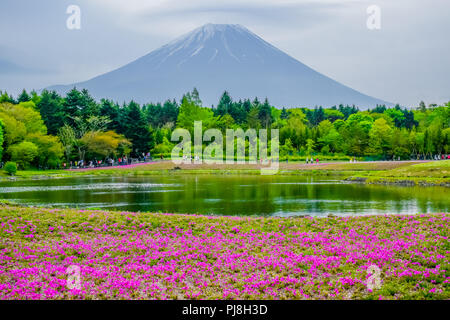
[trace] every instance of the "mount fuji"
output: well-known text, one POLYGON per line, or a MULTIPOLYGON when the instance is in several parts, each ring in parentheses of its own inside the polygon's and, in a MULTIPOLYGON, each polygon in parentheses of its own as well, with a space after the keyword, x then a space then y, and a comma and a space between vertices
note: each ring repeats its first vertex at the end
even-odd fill
POLYGON ((273 46, 241 25, 215 24, 207 24, 120 68, 83 82, 67 85, 60 85, 47 88, 63 94, 75 86, 79 89, 86 88, 96 99, 109 98, 120 102, 132 100, 143 103, 152 102, 162 102, 168 99, 181 98, 183 94, 197 87, 205 106, 217 104, 222 93, 227 90, 234 99, 257 97, 261 100, 267 97, 272 105, 279 107, 312 107, 320 105, 324 107, 342 104, 357 105, 363 110, 378 104, 392 104, 363 94, 319 73, 273 46))

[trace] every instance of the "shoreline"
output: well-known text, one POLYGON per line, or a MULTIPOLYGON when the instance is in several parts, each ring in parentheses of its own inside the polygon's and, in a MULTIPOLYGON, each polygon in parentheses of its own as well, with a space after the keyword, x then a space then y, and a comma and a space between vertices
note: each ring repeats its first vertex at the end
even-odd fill
MULTIPOLYGON (((414 186, 433 186, 450 187, 450 160, 435 161, 360 162, 355 163, 339 162, 315 164, 293 163, 280 163, 280 168, 276 175, 323 176, 333 176, 340 179, 344 183, 357 183, 387 185, 414 186)), ((21 171, 15 176, 0 175, 0 181, 4 182, 13 181, 40 180, 67 178, 109 176, 132 176, 205 174, 212 175, 259 175, 261 166, 247 164, 225 165, 200 165, 188 164, 176 165, 168 161, 159 161, 150 163, 145 163, 115 167, 58 170, 40 171, 21 171)))
POLYGON ((352 176, 345 178, 342 182, 354 183, 358 183, 372 185, 377 185, 402 186, 406 187, 410 186, 431 187, 450 187, 450 179, 446 179, 445 181, 441 181, 444 180, 439 178, 432 180, 434 179, 406 179, 401 177, 397 178, 387 177, 379 177, 375 178, 368 176, 364 177, 358 176, 352 176))

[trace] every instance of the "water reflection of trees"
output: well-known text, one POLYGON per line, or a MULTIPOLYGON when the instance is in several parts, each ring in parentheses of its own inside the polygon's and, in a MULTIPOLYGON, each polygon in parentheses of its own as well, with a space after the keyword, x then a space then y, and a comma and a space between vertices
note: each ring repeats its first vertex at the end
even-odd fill
MULTIPOLYGON (((107 177, 99 179, 82 178, 46 181, 35 181, 27 183, 34 187, 53 185, 80 185, 86 187, 79 190, 30 191, 13 193, 6 193, 1 196, 7 199, 20 199, 22 203, 27 202, 35 204, 61 204, 84 207, 92 205, 98 207, 103 205, 114 208, 130 210, 183 213, 209 213, 233 215, 239 214, 262 215, 300 213, 298 214, 359 213, 390 213, 447 212, 450 202, 448 198, 448 189, 441 187, 409 187, 351 184, 344 184, 308 177, 289 176, 209 175, 181 175, 173 176, 127 177, 115 178, 107 177), (98 183, 122 183, 125 187, 112 190, 92 190, 89 186, 98 183), (137 190, 131 187, 127 187, 125 183, 153 183, 158 185, 147 189, 137 190)), ((1 187, 7 187, 3 183, 1 187)))

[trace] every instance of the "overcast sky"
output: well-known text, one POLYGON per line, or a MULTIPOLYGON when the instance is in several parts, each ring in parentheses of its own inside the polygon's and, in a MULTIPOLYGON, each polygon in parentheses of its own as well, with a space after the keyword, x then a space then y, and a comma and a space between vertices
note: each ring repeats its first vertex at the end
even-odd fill
POLYGON ((156 49, 177 37, 205 23, 223 23, 242 24, 267 41, 316 70, 363 93, 388 101, 416 107, 421 99, 428 103, 441 103, 450 100, 450 0, 282 0, 219 0, 38 0, 0 0, 0 89, 15 94, 22 89, 39 89, 52 85, 78 82, 112 70, 156 49), (66 27, 67 7, 73 3, 81 8, 81 30, 70 30, 66 27), (369 30, 366 25, 368 15, 366 11, 369 5, 378 5, 381 10, 381 30, 369 30))

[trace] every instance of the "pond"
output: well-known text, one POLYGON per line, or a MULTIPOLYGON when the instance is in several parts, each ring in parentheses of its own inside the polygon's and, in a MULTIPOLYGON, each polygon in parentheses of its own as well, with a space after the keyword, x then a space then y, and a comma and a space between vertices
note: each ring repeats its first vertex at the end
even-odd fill
POLYGON ((23 204, 57 207, 101 208, 127 211, 212 214, 221 215, 241 215, 282 216, 308 215, 323 216, 329 215, 384 214, 396 213, 409 214, 435 212, 448 212, 450 201, 447 188, 441 187, 414 187, 369 185, 346 183, 327 177, 236 175, 183 174, 162 176, 82 177, 72 178, 22 181, 0 181, 0 198, 23 204))

